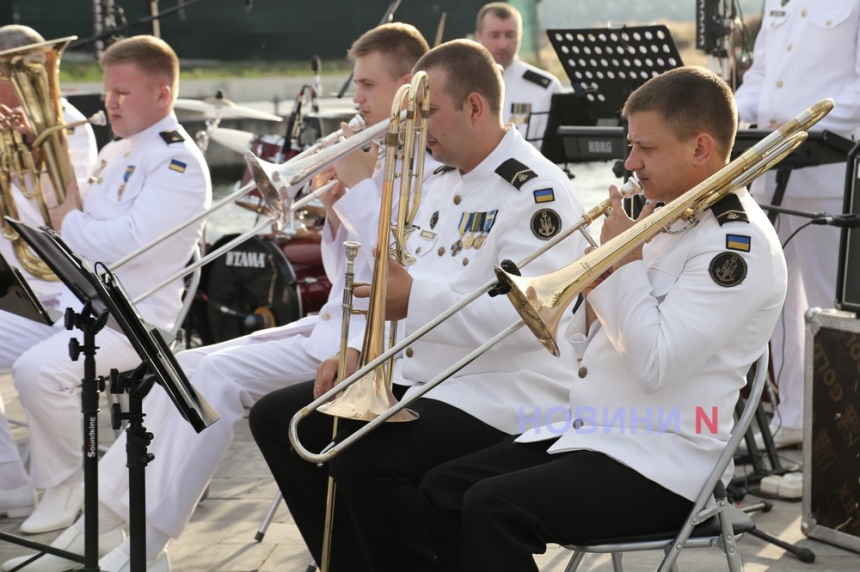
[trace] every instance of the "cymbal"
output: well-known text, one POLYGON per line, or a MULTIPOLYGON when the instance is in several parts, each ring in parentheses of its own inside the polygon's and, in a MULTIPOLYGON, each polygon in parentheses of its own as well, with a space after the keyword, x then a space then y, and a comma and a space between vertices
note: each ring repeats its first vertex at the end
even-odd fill
POLYGON ((226 98, 207 98, 203 100, 186 99, 180 98, 175 101, 174 107, 178 109, 197 112, 213 116, 218 115, 223 118, 254 119, 280 122, 284 119, 277 115, 247 107, 238 105, 226 98))
POLYGON ((255 136, 253 133, 235 129, 217 127, 210 134, 210 138, 229 149, 238 153, 243 154, 249 149, 252 141, 255 136))

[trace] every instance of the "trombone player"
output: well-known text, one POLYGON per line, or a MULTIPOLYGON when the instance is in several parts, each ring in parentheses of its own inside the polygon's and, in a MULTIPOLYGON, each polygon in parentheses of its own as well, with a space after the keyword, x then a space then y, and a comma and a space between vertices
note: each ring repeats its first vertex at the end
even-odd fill
MULTIPOLYGON (((412 234, 405 247, 418 259, 407 270, 393 262, 388 266, 386 320, 399 319, 410 334, 493 277, 493 266, 505 258, 519 260, 580 218, 583 213, 567 176, 521 137, 516 128, 502 126, 502 76, 490 53, 478 43, 460 40, 440 45, 421 58, 413 70, 427 72, 430 85, 428 147, 436 160, 448 166, 422 200, 414 222, 423 232, 412 234)), ((559 359, 547 359, 544 349, 525 332, 519 332, 410 405, 421 417, 413 423, 388 423, 333 458, 328 467, 338 486, 332 543, 332 570, 434 570, 436 565, 421 520, 418 485, 425 471, 450 459, 490 446, 519 430, 523 416, 563 403, 569 391, 574 363, 569 350, 559 359)), ((250 414, 252 432, 276 478, 293 517, 315 558, 321 555, 326 474, 289 451, 288 430, 290 416, 332 385, 335 357, 321 367, 315 382, 282 389, 261 399, 250 414)), ((396 360, 394 382, 418 388, 455 360, 486 341, 517 318, 506 300, 484 296, 424 337, 396 360)), ((571 238, 564 249, 551 250, 528 266, 528 274, 554 270, 586 247, 583 239, 571 238)), ((330 442, 320 413, 312 413, 298 430, 303 443, 330 442)), ((357 363, 357 350, 350 349, 350 363, 357 363)))
MULTIPOLYGON (((570 408, 565 423, 555 427, 536 428, 493 447, 437 467, 422 482, 424 513, 441 570, 537 570, 532 554, 544 552, 547 543, 574 544, 596 538, 609 538, 679 529, 729 438, 735 405, 750 365, 765 350, 786 292, 786 265, 774 228, 745 189, 727 195, 691 222, 679 219, 645 245, 639 244, 592 285, 566 334, 569 342, 583 358, 569 397, 570 408), (696 407, 702 407, 714 425, 696 430, 696 407), (664 422, 675 411, 677 423, 664 422)), ((648 80, 627 99, 623 112, 629 123, 627 168, 636 172, 648 201, 639 218, 647 218, 658 204, 671 202, 727 165, 735 134, 737 115, 731 90, 717 75, 702 68, 682 67, 648 80)), ((611 212, 600 234, 603 243, 633 226, 623 210, 618 189, 610 186, 611 212)))
MULTIPOLYGON (((322 198, 327 212, 322 249, 324 263, 333 286, 328 301, 317 316, 309 316, 291 324, 254 333, 245 337, 178 353, 177 360, 192 384, 220 414, 220 421, 199 434, 189 427, 161 389, 154 388, 144 404, 147 428, 155 437, 149 448, 157 460, 147 467, 146 545, 148 570, 170 570, 166 547, 170 538, 179 538, 232 439, 234 423, 245 417, 245 408, 270 391, 313 378, 319 363, 337 350, 340 331, 344 264, 343 240, 359 240, 367 246, 375 235, 382 172, 376 168, 377 154, 373 152, 357 152, 319 177, 320 184, 335 173, 350 190, 340 187, 322 198), (357 210, 355 224, 341 226, 338 214, 357 210), (363 215, 368 205, 376 205, 372 219, 363 215)), ((398 87, 411 81, 411 67, 429 48, 419 31, 409 24, 391 23, 372 29, 356 41, 348 54, 355 67, 356 94, 354 98, 368 126, 385 120, 398 87)), ((129 495, 125 451, 126 436, 122 434, 100 461, 100 499, 99 522, 101 534, 119 533, 128 516, 129 495)), ((127 540, 99 562, 103 570, 117 571, 130 558, 127 540)), ((75 563, 46 555, 23 570, 42 572, 72 569, 75 563)), ((369 245, 360 250, 356 265, 358 279, 367 279, 372 264, 369 245)), ((83 523, 79 520, 66 533, 75 535, 83 523)), ((358 318, 351 327, 361 331, 361 322, 358 318)), ((14 559, 6 564, 7 568, 24 560, 14 559)))
MULTIPOLYGON (((4 416, 0 412, 0 515, 25 516, 35 508, 35 497, 4 416)), ((24 351, 51 331, 51 327, 0 310, 0 370, 9 371, 15 361, 24 351)), ((0 198, 0 214, 9 214, 13 207, 18 219, 34 225, 45 224, 34 199, 26 198, 21 187, 32 188, 30 175, 19 176, 8 163, 0 164, 3 194, 0 198)), ((34 136, 21 107, 21 103, 15 90, 9 82, 0 79, 0 135, 6 143, 0 147, 0 154, 16 152, 8 146, 20 135, 20 140, 25 145, 33 141, 34 136)), ((12 240, 0 237, 0 251, 7 262, 19 268, 41 303, 48 308, 58 309, 58 298, 64 286, 60 281, 48 279, 17 259, 12 240)), ((82 185, 96 160, 97 151, 95 138, 90 124, 74 127, 67 135, 71 160, 77 182, 82 185)), ((32 44, 44 42, 44 38, 33 29, 22 25, 0 26, 0 52, 32 44)), ((82 121, 85 117, 64 99, 60 99, 65 124, 82 121)), ((46 187, 51 184, 47 177, 42 177, 41 184, 46 187)))

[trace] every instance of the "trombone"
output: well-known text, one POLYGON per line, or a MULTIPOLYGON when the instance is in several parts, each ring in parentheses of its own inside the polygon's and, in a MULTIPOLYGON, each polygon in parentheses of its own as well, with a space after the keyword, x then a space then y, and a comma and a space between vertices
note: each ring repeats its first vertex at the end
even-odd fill
POLYGON ((729 193, 744 187, 783 159, 806 140, 808 130, 833 108, 833 99, 825 99, 806 109, 707 179, 627 230, 566 267, 542 277, 526 279, 517 277, 520 268, 556 245, 575 231, 582 231, 591 244, 595 245, 585 228, 609 208, 609 200, 604 201, 583 215, 579 221, 530 254, 517 265, 505 260, 496 270, 497 279, 489 282, 408 336, 294 415, 290 423, 289 438, 296 451, 302 458, 315 463, 326 462, 467 365, 526 324, 550 352, 559 355, 555 338, 557 327, 565 308, 593 281, 634 248, 656 235, 679 218, 691 220, 729 193), (510 287, 508 294, 522 318, 424 384, 409 397, 368 423, 339 443, 333 441, 319 453, 312 453, 302 446, 298 434, 298 424, 308 415, 341 391, 389 359, 495 286, 510 287))
MULTIPOLYGON (((146 245, 122 258, 108 268, 113 271, 187 227, 254 189, 258 188, 271 214, 252 228, 192 264, 187 266, 135 298, 132 302, 137 303, 174 281, 183 277, 247 240, 265 228, 272 225, 281 228, 292 213, 331 189, 336 182, 329 183, 299 200, 293 200, 301 185, 320 171, 358 149, 366 146, 388 129, 388 120, 362 130, 351 138, 340 141, 342 130, 331 134, 301 154, 280 165, 261 160, 249 151, 244 155, 255 182, 246 185, 202 212, 162 235, 146 245)), ((354 119, 349 123, 357 127, 361 124, 354 119)))

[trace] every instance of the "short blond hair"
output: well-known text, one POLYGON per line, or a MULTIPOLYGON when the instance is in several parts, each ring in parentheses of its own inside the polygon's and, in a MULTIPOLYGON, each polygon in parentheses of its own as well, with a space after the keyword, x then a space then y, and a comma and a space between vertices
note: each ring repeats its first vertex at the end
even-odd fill
POLYGON ((110 46, 103 54, 99 61, 102 69, 117 64, 134 63, 147 74, 162 76, 169 80, 174 101, 178 95, 179 85, 179 60, 173 49, 165 41, 150 35, 139 35, 120 40, 110 46))
POLYGON ((428 44, 420 32, 412 25, 401 23, 389 23, 380 25, 366 32, 354 42, 348 52, 348 58, 353 62, 358 58, 376 52, 382 54, 386 59, 389 65, 388 70, 391 78, 395 80, 409 73, 417 61, 430 49, 428 44))

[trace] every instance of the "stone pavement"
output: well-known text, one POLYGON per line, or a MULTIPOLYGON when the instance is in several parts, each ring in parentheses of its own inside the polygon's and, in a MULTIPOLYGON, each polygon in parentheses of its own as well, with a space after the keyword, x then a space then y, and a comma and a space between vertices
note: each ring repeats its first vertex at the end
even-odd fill
MULTIPOLYGON (((227 572, 304 572, 311 560, 285 506, 281 504, 262 542, 256 543, 254 536, 275 495, 276 489, 265 464, 251 437, 246 423, 240 421, 236 428, 236 439, 213 479, 208 495, 199 505, 182 537, 168 547, 174 572, 196 571, 227 572)), ((775 501, 773 511, 755 515, 759 528, 785 541, 809 548, 816 554, 815 564, 805 564, 778 548, 751 536, 742 539, 739 544, 747 572, 779 571, 792 572, 824 572, 860 569, 860 555, 804 537, 800 530, 801 502, 775 501)), ((679 569, 705 572, 726 570, 725 561, 716 549, 685 551, 679 561, 679 569)), ((542 572, 562 572, 571 553, 557 546, 550 546, 545 554, 536 557, 542 572)), ((624 568, 634 572, 656 569, 661 559, 661 553, 650 552, 626 555, 624 568)), ((6 404, 7 415, 13 419, 24 419, 9 375, 0 377, 0 389, 6 404)), ((588 555, 580 570, 604 572, 612 569, 609 556, 588 555)), ((15 545, 0 542, 0 561, 29 552, 15 545)), ((106 444, 114 438, 103 406, 99 435, 106 444)), ((15 533, 22 519, 0 519, 0 531, 15 533)), ((26 429, 15 427, 17 441, 23 446, 26 441, 26 429)), ((50 542, 58 533, 28 537, 38 542, 50 542)), ((799 461, 800 451, 789 451, 784 453, 788 461, 799 461)), ((744 501, 755 502, 756 498, 750 495, 744 501)), ((571 518, 589 518, 586 514, 571 518)))

